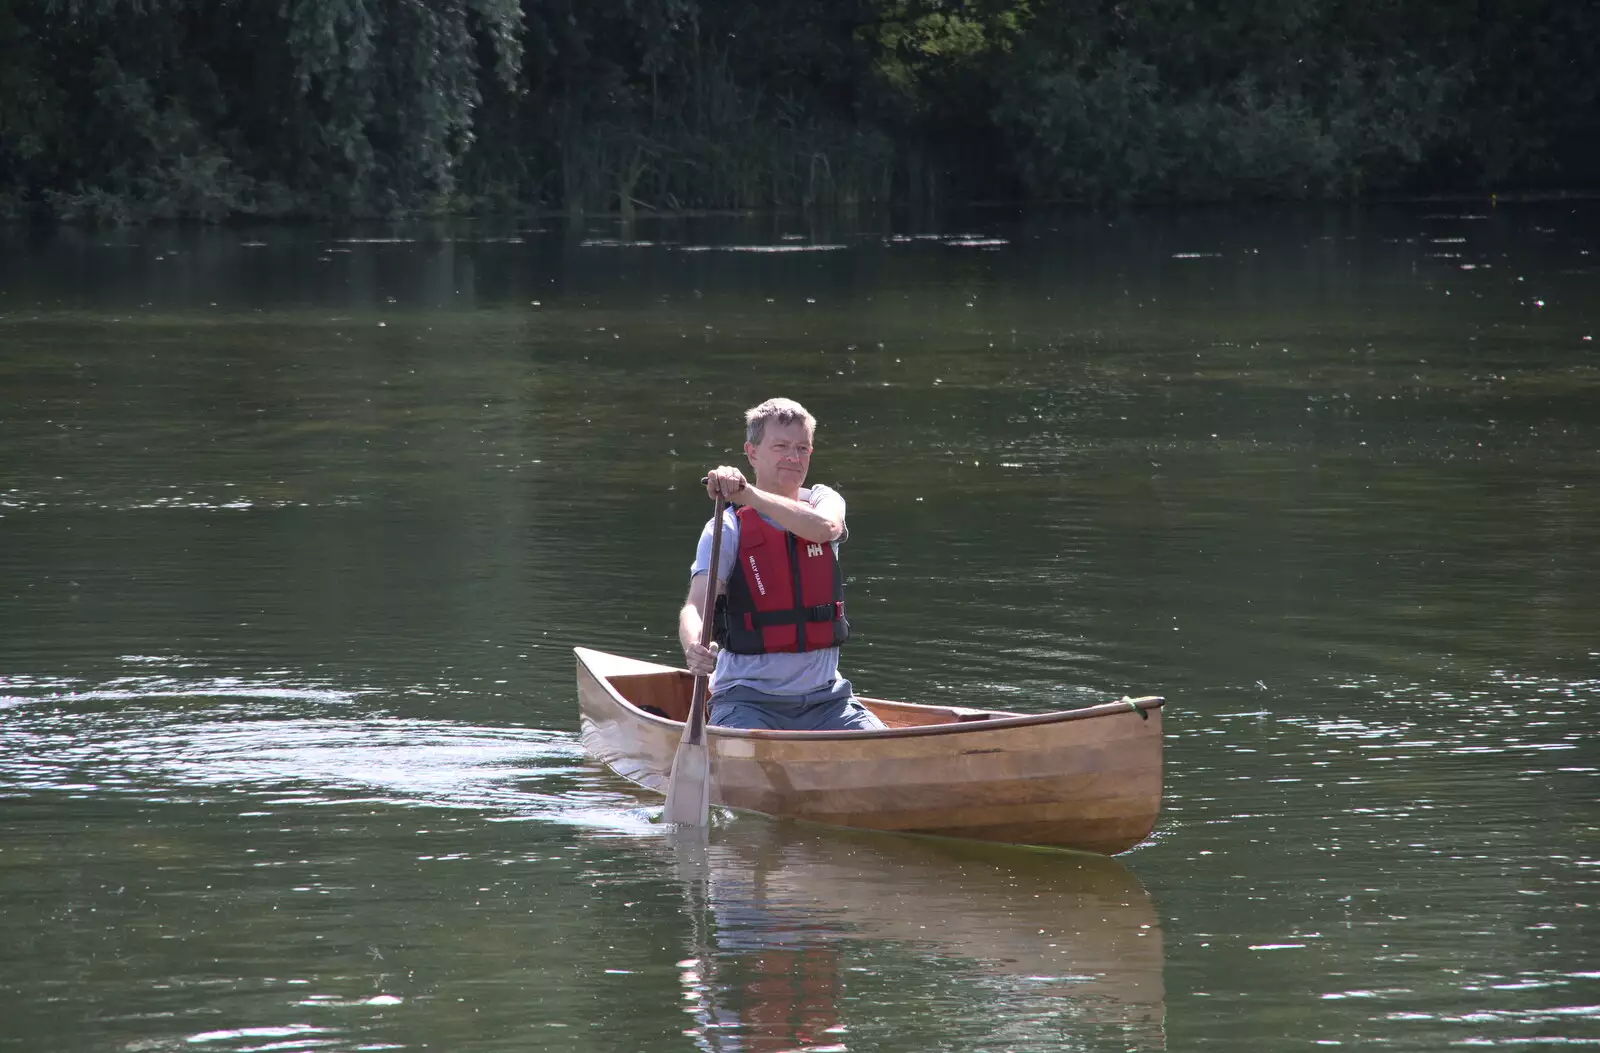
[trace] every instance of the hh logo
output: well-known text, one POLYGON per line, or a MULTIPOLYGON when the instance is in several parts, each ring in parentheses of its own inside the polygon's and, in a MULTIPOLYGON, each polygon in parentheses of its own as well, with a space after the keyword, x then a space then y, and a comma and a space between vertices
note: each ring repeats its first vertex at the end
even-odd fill
POLYGON ((807 545, 806 555, 809 557, 820 557, 824 553, 821 544, 812 543, 807 545))

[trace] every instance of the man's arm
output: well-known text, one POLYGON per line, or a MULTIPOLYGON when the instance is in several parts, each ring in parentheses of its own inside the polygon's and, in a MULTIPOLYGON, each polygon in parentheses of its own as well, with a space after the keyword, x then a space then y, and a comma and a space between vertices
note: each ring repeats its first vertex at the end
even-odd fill
POLYGON ((715 498, 720 490, 723 497, 731 503, 750 506, 774 521, 785 530, 807 541, 820 543, 839 540, 844 535, 845 507, 842 498, 826 499, 818 507, 762 490, 749 483, 737 468, 721 466, 709 472, 706 481, 709 496, 715 498))
POLYGON ((706 596, 706 573, 692 575, 685 604, 680 611, 679 622, 679 635, 688 669, 696 675, 709 675, 715 668, 719 646, 713 641, 709 647, 702 647, 699 641, 706 615, 704 607, 706 596))
POLYGON ((764 491, 748 485, 731 499, 738 503, 753 507, 789 532, 806 541, 819 543, 837 541, 844 533, 844 502, 830 500, 817 507, 764 491))

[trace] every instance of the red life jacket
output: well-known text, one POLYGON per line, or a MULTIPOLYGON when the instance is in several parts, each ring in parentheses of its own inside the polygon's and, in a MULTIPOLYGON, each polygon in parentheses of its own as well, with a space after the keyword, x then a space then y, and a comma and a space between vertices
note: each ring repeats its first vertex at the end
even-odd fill
POLYGON ((753 508, 738 508, 739 538, 736 573, 731 574, 724 596, 718 596, 714 625, 714 637, 724 650, 745 654, 807 651, 838 646, 849 637, 849 625, 844 612, 842 575, 832 544, 807 542, 763 519, 753 508))

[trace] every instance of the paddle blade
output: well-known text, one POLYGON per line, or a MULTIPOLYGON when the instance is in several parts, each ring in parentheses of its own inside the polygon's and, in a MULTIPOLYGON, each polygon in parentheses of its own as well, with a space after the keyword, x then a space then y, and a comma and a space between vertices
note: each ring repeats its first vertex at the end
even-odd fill
POLYGON ((662 821, 683 826, 707 826, 709 822, 709 795, 710 787, 709 756, 704 741, 697 743, 681 742, 673 763, 662 821))

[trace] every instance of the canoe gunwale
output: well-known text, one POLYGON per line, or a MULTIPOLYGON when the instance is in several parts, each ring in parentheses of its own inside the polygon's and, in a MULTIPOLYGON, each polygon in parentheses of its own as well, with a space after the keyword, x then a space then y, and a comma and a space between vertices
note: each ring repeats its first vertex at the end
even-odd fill
MULTIPOLYGON (((1042 714, 1021 714, 962 720, 941 724, 921 725, 861 731, 782 731, 759 729, 717 728, 720 734, 732 738, 786 739, 810 741, 832 739, 867 740, 957 734, 1059 723, 1162 708, 1164 699, 1152 697, 1042 714)), ((862 700, 870 708, 870 700, 862 700)))
MULTIPOLYGON (((839 740, 852 741, 870 741, 942 735, 952 735, 1062 723, 1138 712, 1145 719, 1148 711, 1164 707, 1164 697, 1144 696, 1075 709, 1038 714, 1016 714, 1003 711, 989 711, 1005 714, 943 723, 868 730, 806 731, 730 728, 707 724, 706 733, 710 738, 771 740, 806 742, 839 740)), ((607 674, 582 661, 584 666, 602 688, 635 719, 681 729, 683 722, 647 712, 624 697, 611 681, 611 675, 640 675, 636 673, 607 674)), ((671 667, 661 667, 664 674, 685 672, 671 667)), ((872 701, 886 701, 862 697, 861 702, 870 709, 872 701)), ((907 703, 892 703, 901 707, 907 703)))

